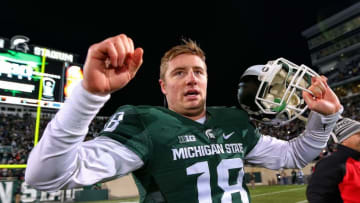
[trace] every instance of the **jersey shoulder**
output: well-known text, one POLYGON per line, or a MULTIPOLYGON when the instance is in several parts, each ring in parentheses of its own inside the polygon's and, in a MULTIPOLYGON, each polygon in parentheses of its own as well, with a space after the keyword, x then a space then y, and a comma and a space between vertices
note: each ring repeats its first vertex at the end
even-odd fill
POLYGON ((235 106, 230 107, 222 106, 210 106, 212 107, 207 107, 208 111, 212 113, 220 114, 224 114, 225 113, 230 116, 239 116, 249 118, 247 112, 235 106))
POLYGON ((105 125, 103 130, 98 134, 101 136, 107 136, 121 143, 133 151, 142 158, 144 162, 148 159, 151 153, 154 142, 153 138, 161 141, 164 136, 164 126, 169 128, 173 127, 169 130, 174 131, 174 125, 179 125, 177 114, 165 108, 161 107, 147 106, 143 105, 141 106, 125 105, 118 108, 114 114, 110 118, 105 125))
POLYGON ((153 108, 149 106, 141 106, 125 105, 118 108, 115 113, 111 116, 105 125, 103 129, 99 134, 99 136, 106 136, 115 140, 124 145, 131 150, 137 154, 144 162, 147 160, 152 147, 152 143, 149 134, 148 119, 149 115, 153 114, 153 108))
POLYGON ((248 114, 243 110, 236 107, 221 107, 216 106, 214 107, 208 107, 208 111, 210 115, 211 119, 218 123, 227 123, 230 125, 235 125, 241 127, 249 127, 256 128, 250 120, 248 114))
POLYGON ((136 106, 132 105, 123 105, 118 108, 115 113, 111 116, 110 120, 117 116, 118 115, 123 115, 122 119, 123 121, 140 120, 147 123, 149 123, 145 121, 154 121, 156 117, 161 117, 167 114, 169 110, 165 109, 167 108, 153 106, 143 105, 136 106))
POLYGON ((209 107, 208 110, 210 117, 209 122, 216 127, 220 127, 224 129, 229 132, 235 131, 241 138, 243 144, 246 145, 246 154, 257 144, 261 136, 259 131, 250 120, 248 114, 243 110, 236 107, 209 107))

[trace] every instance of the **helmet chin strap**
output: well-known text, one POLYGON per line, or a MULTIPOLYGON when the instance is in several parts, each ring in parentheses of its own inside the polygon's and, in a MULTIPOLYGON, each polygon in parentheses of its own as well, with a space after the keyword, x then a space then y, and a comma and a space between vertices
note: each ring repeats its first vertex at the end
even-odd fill
POLYGON ((302 121, 306 124, 308 122, 308 118, 301 115, 300 114, 297 118, 302 121))

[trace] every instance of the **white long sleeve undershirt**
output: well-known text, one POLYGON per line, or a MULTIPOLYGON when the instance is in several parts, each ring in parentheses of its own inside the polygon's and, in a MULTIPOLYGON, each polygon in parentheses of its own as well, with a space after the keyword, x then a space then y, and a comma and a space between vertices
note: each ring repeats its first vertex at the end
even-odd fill
POLYGON ((270 169, 291 168, 303 168, 310 162, 320 154, 321 150, 325 148, 330 134, 341 114, 343 110, 342 108, 339 112, 328 116, 324 116, 316 112, 311 112, 308 121, 306 128, 303 134, 289 141, 280 140, 269 136, 261 136, 259 141, 257 144, 245 158, 250 163, 260 165, 270 169))
POLYGON ((105 137, 100 137, 90 141, 83 142, 88 131, 88 127, 95 116, 101 108, 110 97, 110 95, 104 96, 93 95, 88 92, 79 84, 74 89, 72 94, 74 95, 67 100, 62 108, 56 115, 54 119, 48 124, 40 141, 34 148, 29 156, 25 176, 26 182, 36 188, 42 190, 56 190, 63 188, 78 187, 95 183, 104 180, 127 174, 143 165, 142 160, 131 151, 116 141, 105 137))

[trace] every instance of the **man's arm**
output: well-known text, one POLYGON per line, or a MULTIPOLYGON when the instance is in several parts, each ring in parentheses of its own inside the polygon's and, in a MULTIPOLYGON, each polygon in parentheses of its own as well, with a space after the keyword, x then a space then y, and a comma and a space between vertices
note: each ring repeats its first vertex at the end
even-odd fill
POLYGON ((312 84, 309 88, 313 95, 303 90, 303 95, 304 99, 312 111, 309 117, 305 131, 302 135, 288 142, 280 140, 267 136, 261 136, 258 142, 246 157, 247 160, 252 163, 262 165, 265 167, 272 169, 287 168, 301 168, 318 156, 321 151, 325 147, 331 132, 340 116, 343 110, 338 98, 327 84, 327 80, 324 76, 312 78, 312 84))
POLYGON ((124 87, 135 75, 142 63, 142 49, 138 48, 135 50, 131 39, 124 35, 118 35, 91 46, 89 50, 84 69, 84 80, 74 90, 71 98, 67 100, 62 108, 48 125, 38 145, 35 146, 29 157, 25 176, 26 182, 39 189, 46 190, 53 190, 66 187, 74 187, 84 185, 91 184, 104 179, 125 174, 140 167, 143 163, 139 157, 122 145, 105 138, 98 139, 88 142, 83 142, 88 130, 88 126, 100 109, 110 97, 109 94, 124 87))
POLYGON ((320 114, 316 112, 311 112, 306 128, 303 134, 289 141, 280 140, 269 136, 261 136, 258 142, 252 150, 247 154, 246 159, 251 163, 261 165, 267 168, 276 170, 282 168, 302 168, 317 157, 320 153, 322 149, 326 147, 326 144, 329 138, 330 133, 334 127, 342 112, 342 108, 340 111, 334 114, 326 116, 320 114))
POLYGON ((124 175, 142 166, 143 162, 136 154, 117 142, 105 137, 100 137, 90 141, 83 142, 87 133, 89 124, 103 104, 109 99, 109 95, 104 97, 90 94, 82 88, 81 84, 76 86, 73 92, 76 97, 71 97, 65 104, 52 121, 48 124, 40 141, 30 154, 25 175, 25 181, 32 186, 41 190, 57 190, 63 188, 78 187, 86 185, 90 185, 100 181, 124 175))

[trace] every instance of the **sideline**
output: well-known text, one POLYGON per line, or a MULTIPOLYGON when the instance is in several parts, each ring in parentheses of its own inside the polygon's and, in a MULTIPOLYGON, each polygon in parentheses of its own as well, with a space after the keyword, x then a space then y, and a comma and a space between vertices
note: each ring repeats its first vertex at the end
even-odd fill
POLYGON ((306 189, 306 187, 301 187, 303 188, 296 188, 285 190, 274 192, 265 193, 256 195, 251 195, 251 198, 253 198, 261 196, 276 194, 286 192, 300 190, 306 189))

